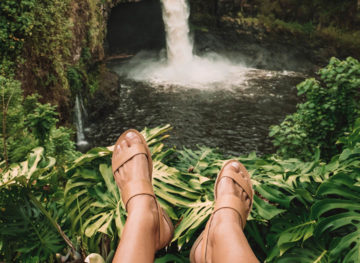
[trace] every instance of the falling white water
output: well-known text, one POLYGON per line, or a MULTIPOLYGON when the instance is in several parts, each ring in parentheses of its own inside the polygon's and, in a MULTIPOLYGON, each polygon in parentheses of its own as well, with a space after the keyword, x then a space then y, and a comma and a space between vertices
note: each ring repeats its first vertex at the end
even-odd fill
POLYGON ((75 122, 77 130, 77 146, 80 148, 86 148, 88 145, 88 143, 85 138, 84 131, 83 121, 82 112, 83 107, 82 102, 79 98, 78 94, 77 96, 76 94, 75 105, 75 114, 76 122, 75 122))
POLYGON ((176 65, 191 63, 193 56, 193 46, 190 37, 189 33, 190 33, 188 22, 190 11, 188 6, 186 0, 162 0, 162 5, 163 17, 165 28, 166 34, 167 52, 167 56, 169 64, 176 65))
POLYGON ((142 51, 135 56, 124 66, 115 69, 119 74, 138 81, 144 81, 156 85, 174 85, 195 88, 206 88, 212 86, 220 86, 224 88, 233 86, 244 81, 243 77, 246 67, 238 63, 235 63, 215 53, 208 53, 200 57, 193 54, 193 43, 190 37, 189 26, 188 21, 190 12, 187 0, 161 0, 162 4, 164 25, 165 25, 167 47, 166 52, 154 53, 142 51))

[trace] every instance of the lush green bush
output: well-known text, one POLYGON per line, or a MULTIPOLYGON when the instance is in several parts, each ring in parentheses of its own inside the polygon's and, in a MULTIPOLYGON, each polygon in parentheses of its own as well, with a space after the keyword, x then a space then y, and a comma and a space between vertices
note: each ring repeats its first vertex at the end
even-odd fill
POLYGON ((352 27, 357 18, 356 15, 357 1, 355 0, 340 1, 332 0, 256 0, 251 3, 253 11, 255 11, 262 15, 268 16, 272 16, 276 19, 280 19, 289 22, 294 22, 296 21, 302 23, 311 21, 316 24, 320 24, 321 26, 338 25, 344 27, 352 27))
POLYGON ((320 147, 323 158, 328 159, 339 151, 338 147, 335 143, 344 133, 350 131, 359 112, 360 66, 359 61, 352 58, 342 61, 332 57, 328 66, 319 71, 320 80, 313 78, 308 79, 297 86, 299 95, 304 95, 307 100, 297 106, 297 112, 291 115, 288 115, 280 125, 271 127, 270 136, 274 138, 273 142, 278 148, 278 152, 281 156, 288 157, 296 157, 306 159, 310 159, 314 154, 317 147, 320 147))
POLYGON ((17 1, 11 0, 2 0, 0 3, 0 14, 1 12, 0 21, 0 63, 6 57, 13 58, 17 55, 19 55, 24 42, 27 37, 31 36, 33 27, 34 27, 35 17, 33 11, 35 4, 36 0, 21 0, 17 1))
POLYGON ((99 74, 98 67, 93 65, 94 59, 102 59, 104 55, 102 46, 106 30, 104 11, 113 1, 89 0, 72 1, 68 0, 5 0, 0 2, 0 74, 10 78, 10 74, 15 73, 16 79, 21 80, 25 94, 37 93, 42 96, 42 100, 59 106, 60 118, 65 121, 63 116, 70 116, 71 100, 70 86, 75 93, 81 87, 86 93, 95 91, 98 85, 97 78, 99 74))
POLYGON ((16 163, 23 160, 30 150, 38 146, 45 147, 48 153, 57 158, 62 164, 65 159, 70 160, 76 158, 75 144, 71 139, 72 131, 61 127, 57 129, 56 124, 58 121, 55 107, 48 104, 42 104, 38 102, 39 95, 23 97, 19 82, 10 78, 6 78, 0 75, 0 89, 1 95, 0 105, 1 109, 0 116, 0 137, 2 142, 0 146, 0 158, 7 163, 16 163))

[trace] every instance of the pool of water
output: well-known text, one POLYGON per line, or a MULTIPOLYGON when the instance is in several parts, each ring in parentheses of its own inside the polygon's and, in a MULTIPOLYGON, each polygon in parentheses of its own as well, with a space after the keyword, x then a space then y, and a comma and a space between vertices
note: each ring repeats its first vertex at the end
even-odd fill
POLYGON ((270 153, 274 151, 271 141, 268 136, 270 126, 281 122, 286 115, 295 111, 298 100, 296 93, 296 85, 305 78, 302 74, 294 72, 260 70, 245 68, 233 75, 231 80, 226 84, 216 83, 199 88, 144 81, 133 81, 121 75, 121 68, 127 65, 120 63, 112 63, 108 65, 109 69, 120 73, 120 92, 117 105, 109 115, 92 121, 87 133, 87 138, 93 146, 113 144, 121 133, 127 129, 133 128, 140 130, 146 127, 153 127, 166 124, 171 124, 173 128, 167 141, 169 146, 196 148, 198 144, 220 149, 223 153, 231 155, 245 154, 254 151, 260 154, 270 153))

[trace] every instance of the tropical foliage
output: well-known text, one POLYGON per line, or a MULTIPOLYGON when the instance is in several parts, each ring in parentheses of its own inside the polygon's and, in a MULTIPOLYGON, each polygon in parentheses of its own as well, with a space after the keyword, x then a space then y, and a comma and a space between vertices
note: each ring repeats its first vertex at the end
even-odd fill
MULTIPOLYGON (((105 35, 105 20, 110 6, 123 0, 0 0, 0 129, 1 136, 0 153, 0 262, 82 262, 89 253, 99 253, 107 262, 111 262, 127 216, 111 171, 112 148, 97 147, 82 155, 76 151, 71 129, 58 126, 59 118, 63 121, 67 119, 71 105, 70 95, 94 92, 99 84, 100 67, 94 65, 93 61, 103 57, 103 42, 105 35), (59 108, 39 101, 54 103, 59 108)), ((278 154, 260 157, 253 153, 247 156, 235 157, 226 156, 206 147, 195 149, 177 149, 165 146, 164 142, 171 127, 168 125, 142 131, 151 149, 154 165, 153 184, 160 203, 170 216, 176 227, 175 234, 167 253, 160 251, 155 262, 187 262, 190 248, 204 227, 213 207, 214 198, 213 194, 214 180, 226 158, 239 159, 250 171, 255 190, 254 207, 245 231, 256 254, 262 262, 360 262, 360 127, 359 110, 360 62, 352 58, 343 61, 333 58, 328 66, 320 70, 317 78, 308 79, 298 85, 299 94, 303 99, 296 113, 287 117, 280 125, 272 127, 270 133, 278 150, 278 154)), ((335 42, 330 47, 340 54, 357 54, 359 39, 358 25, 360 20, 355 0, 345 1, 255 0, 249 5, 244 1, 237 1, 240 8, 225 11, 242 24, 263 24, 261 31, 288 32, 309 42, 335 42), (339 47, 350 52, 339 52, 339 47)), ((194 1, 192 5, 199 5, 198 15, 204 15, 204 6, 213 5, 212 11, 222 13, 221 6, 215 1, 194 1)))
POLYGON ((39 96, 35 94, 24 98, 20 86, 20 82, 13 79, 4 77, 0 75, 0 105, 1 109, 0 116, 0 120, 1 138, 2 142, 0 146, 0 158, 5 161, 7 167, 9 163, 16 163, 24 160, 31 149, 40 146, 46 148, 48 154, 51 154, 59 160, 62 165, 65 159, 70 160, 74 159, 78 153, 75 150, 75 144, 71 139, 73 132, 69 129, 62 127, 57 128, 56 125, 58 121, 58 114, 55 107, 48 104, 39 103, 39 96))
POLYGON ((48 202, 50 188, 49 183, 56 180, 54 171, 55 159, 44 156, 44 149, 39 147, 34 149, 29 155, 27 160, 21 163, 11 165, 7 172, 2 174, 0 181, 0 205, 1 209, 0 220, 0 240, 1 256, 8 262, 14 261, 25 262, 35 262, 51 260, 56 252, 62 249, 64 245, 58 232, 56 221, 61 219, 63 211, 55 200, 48 202))
POLYGON ((92 62, 103 57, 103 41, 105 37, 105 11, 112 1, 98 0, 81 0, 77 1, 67 0, 54 0, 50 1, 38 0, 1 0, 0 5, 0 75, 6 78, 15 78, 22 81, 22 88, 26 94, 39 93, 42 97, 42 101, 51 103, 59 106, 60 117, 61 121, 68 121, 71 107, 74 101, 69 97, 81 91, 95 91, 98 86, 99 67, 92 62), (80 87, 71 87, 74 83, 74 68, 79 73, 76 77, 80 87))
MULTIPOLYGON (((359 248, 358 233, 360 216, 359 207, 360 186, 358 177, 360 160, 359 135, 360 126, 358 126, 347 138, 351 137, 351 145, 357 145, 346 149, 326 164, 319 159, 320 153, 316 153, 312 162, 303 162, 297 159, 284 160, 273 157, 263 159, 252 154, 246 157, 237 158, 250 170, 256 193, 250 221, 246 230, 257 255, 268 262, 339 262, 356 262, 359 258, 359 248), (302 258, 296 253, 301 250, 308 256, 302 258)), ((181 250, 188 250, 210 215, 213 204, 213 190, 214 180, 224 160, 221 155, 208 148, 201 148, 195 151, 186 149, 176 152, 172 149, 162 152, 157 150, 164 146, 159 140, 151 146, 155 161, 154 181, 155 191, 165 208, 177 225, 173 242, 181 250), (171 152, 172 158, 167 160, 171 152)), ((113 237, 120 234, 126 215, 113 182, 107 188, 108 182, 112 177, 108 149, 97 148, 78 160, 76 165, 69 172, 76 167, 77 171, 68 182, 66 192, 69 197, 68 206, 72 207, 73 225, 89 238, 105 234, 113 237), (95 163, 99 167, 96 172, 89 170, 89 163, 95 163), (69 195, 71 189, 80 196, 69 195), (82 220, 82 227, 78 226, 82 220)), ((153 134, 165 132, 168 127, 156 129, 153 134)))
POLYGON ((306 101, 298 105, 298 109, 296 113, 287 116, 285 120, 279 125, 271 128, 270 136, 274 138, 274 145, 278 147, 278 153, 287 158, 295 156, 306 159, 310 159, 315 152, 317 147, 320 146, 323 157, 329 160, 333 155, 339 152, 339 148, 335 143, 339 137, 346 132, 350 131, 359 112, 360 65, 359 61, 353 58, 348 58, 345 62, 332 57, 328 66, 319 71, 320 80, 313 78, 307 79, 297 86, 298 94, 306 96, 306 101))
MULTIPOLYGON (((259 259, 271 262, 357 262, 359 258, 359 224, 360 220, 359 207, 360 186, 359 181, 360 147, 360 120, 355 129, 338 142, 344 144, 344 151, 327 163, 321 162, 318 151, 312 162, 305 162, 295 159, 283 160, 275 157, 261 158, 254 154, 238 158, 250 171, 256 192, 253 211, 246 232, 259 259)), ((76 160, 66 170, 68 179, 64 190, 59 184, 57 189, 53 189, 55 159, 44 157, 42 148, 37 148, 29 156, 28 160, 18 165, 13 165, 9 171, 3 175, 3 179, 0 185, 2 202, 1 247, 4 258, 22 260, 34 258, 40 261, 50 257, 56 252, 66 252, 66 245, 75 250, 73 255, 95 252, 110 260, 122 231, 126 216, 118 189, 113 180, 110 163, 111 148, 95 148, 76 160), (18 243, 18 235, 24 236, 30 241, 18 243), (19 229, 19 225, 29 226, 19 229), (61 228, 67 229, 65 235, 61 228), (47 246, 40 246, 44 241, 47 246), (37 226, 35 233, 33 224, 37 226)), ((150 146, 154 160, 154 187, 158 198, 177 226, 172 246, 168 249, 174 253, 158 258, 159 262, 186 262, 185 257, 197 235, 202 229, 211 212, 213 201, 213 190, 214 180, 225 158, 207 147, 193 151, 188 149, 177 151, 171 148, 166 150, 162 141, 170 127, 165 126, 143 131, 150 146)))

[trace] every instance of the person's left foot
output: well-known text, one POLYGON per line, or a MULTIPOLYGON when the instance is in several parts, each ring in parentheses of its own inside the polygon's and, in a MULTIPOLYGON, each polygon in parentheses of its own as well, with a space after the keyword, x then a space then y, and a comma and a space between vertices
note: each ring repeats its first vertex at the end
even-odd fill
MULTIPOLYGON (((226 225, 227 227, 232 225, 241 229, 245 222, 241 222, 241 218, 238 213, 234 210, 229 208, 223 208, 215 213, 212 218, 211 227, 209 231, 207 250, 211 251, 214 243, 223 237, 222 226, 226 225)), ((216 189, 218 197, 226 195, 234 195, 240 198, 243 202, 246 208, 246 212, 249 212, 251 202, 249 197, 242 187, 229 177, 225 177, 220 179, 216 189)), ((244 178, 243 172, 240 167, 240 162, 234 161, 226 164, 222 172, 224 176, 228 173, 232 173, 235 172, 239 174, 244 178)), ((195 263, 201 263, 202 256, 202 248, 204 244, 204 238, 196 248, 195 253, 195 263)))

